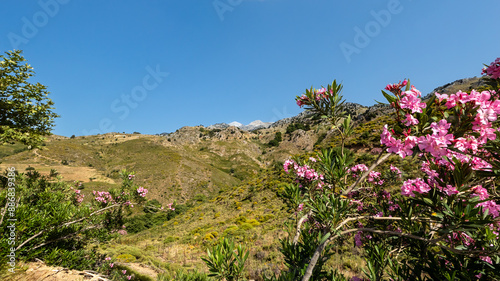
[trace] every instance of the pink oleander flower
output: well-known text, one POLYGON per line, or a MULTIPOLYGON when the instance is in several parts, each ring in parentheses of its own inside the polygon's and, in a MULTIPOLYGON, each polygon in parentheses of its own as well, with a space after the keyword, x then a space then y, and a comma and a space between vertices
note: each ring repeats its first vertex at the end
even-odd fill
POLYGON ((412 85, 411 90, 403 92, 403 96, 400 101, 399 103, 401 108, 403 109, 407 109, 411 110, 411 113, 422 113, 422 108, 426 108, 426 103, 421 101, 420 97, 422 93, 418 90, 413 86, 412 85))
POLYGON ((131 280, 132 276, 130 274, 128 277, 127 275, 127 280, 131 280))
POLYGON ((303 107, 302 106, 310 104, 310 100, 309 99, 306 95, 302 95, 302 96, 296 99, 296 102, 299 107, 303 107))
POLYGON ((448 95, 446 94, 440 94, 436 92, 435 95, 439 102, 443 101, 441 100, 446 100, 448 99, 448 95))
POLYGON ((297 209, 298 212, 302 211, 303 209, 304 204, 302 203, 300 204, 299 205, 297 209))
POLYGON ((125 274, 126 274, 127 270, 122 270, 122 273, 125 274))
POLYGON ((102 203, 114 202, 114 200, 112 196, 109 192, 103 191, 93 191, 93 195, 95 196, 95 200, 102 203))
POLYGON ((396 167, 391 164, 390 167, 390 171, 399 175, 400 177, 401 173, 400 169, 396 167))
POLYGON ((485 74, 489 76, 493 79, 499 79, 500 77, 500 58, 498 58, 494 61, 488 66, 484 68, 483 67, 482 74, 485 74))
POLYGON ((105 260, 107 261, 111 260, 111 257, 106 257, 105 260))
POLYGON ((167 205, 169 209, 170 210, 174 211, 176 209, 172 207, 173 203, 170 203, 167 205))
POLYGON ((284 162, 283 167, 286 173, 289 173, 289 169, 291 165, 294 169, 295 169, 299 168, 298 167, 297 163, 294 160, 288 159, 284 162))
POLYGON ((148 190, 142 187, 139 187, 137 190, 137 191, 139 194, 139 196, 144 197, 145 197, 148 192, 148 190))
POLYGON ((387 125, 385 125, 382 132, 381 137, 381 144, 387 146, 387 152, 396 154, 403 158, 413 154, 413 149, 417 141, 416 137, 412 136, 408 136, 403 142, 399 139, 395 139, 389 131, 387 125))
POLYGON ((492 261, 491 257, 487 256, 480 256, 480 259, 490 264, 493 264, 492 261))
POLYGON ((486 200, 489 196, 487 189, 483 188, 482 185, 478 185, 472 188, 471 187, 471 191, 473 191, 475 196, 480 196, 478 197, 482 200, 486 200))
POLYGON ((384 181, 380 179, 381 174, 380 172, 372 171, 368 174, 367 181, 372 183, 376 185, 381 185, 385 182, 384 181))
POLYGON ((129 180, 131 180, 135 178, 135 175, 129 174, 128 177, 129 180))
POLYGON ((114 265, 114 263, 111 263, 109 265, 112 269, 114 265))
POLYGON ((422 180, 421 178, 416 178, 418 179, 410 179, 404 182, 402 187, 401 188, 401 194, 404 196, 408 196, 415 197, 414 192, 423 193, 427 193, 431 189, 429 185, 422 180))
POLYGON ((499 217, 500 213, 500 205, 496 204, 497 203, 491 200, 489 201, 483 202, 476 205, 476 207, 483 207, 483 210, 488 210, 488 214, 495 218, 499 217))
POLYGON ((326 98, 326 89, 324 88, 320 88, 322 89, 316 90, 314 95, 316 100, 320 100, 326 98))
POLYGON ((404 82, 399 81, 399 83, 395 84, 389 84, 384 88, 387 90, 394 93, 399 91, 402 87, 407 85, 407 80, 402 81, 404 82))
POLYGON ((404 121, 405 126, 409 126, 416 125, 419 123, 418 119, 417 119, 410 114, 407 114, 405 115, 406 119, 404 121))

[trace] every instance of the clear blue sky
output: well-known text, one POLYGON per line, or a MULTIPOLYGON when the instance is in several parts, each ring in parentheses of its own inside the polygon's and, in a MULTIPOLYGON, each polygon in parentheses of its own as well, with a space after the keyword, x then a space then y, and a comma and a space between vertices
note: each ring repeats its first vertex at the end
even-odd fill
POLYGON ((385 85, 408 77, 424 94, 441 85, 461 78, 479 76, 483 63, 489 63, 500 56, 500 43, 498 15, 500 4, 499 0, 469 1, 442 1, 394 0, 371 1, 291 0, 149 0, 145 1, 49 0, 33 1, 3 0, 0 6, 0 51, 23 49, 25 57, 37 73, 34 80, 47 86, 60 118, 56 119, 55 134, 67 136, 110 132, 137 132, 151 134, 174 131, 180 127, 237 121, 246 124, 254 120, 273 121, 298 114, 302 110, 295 105, 294 98, 312 86, 318 88, 336 79, 344 84, 344 97, 348 101, 370 106, 382 98, 380 91, 385 85))

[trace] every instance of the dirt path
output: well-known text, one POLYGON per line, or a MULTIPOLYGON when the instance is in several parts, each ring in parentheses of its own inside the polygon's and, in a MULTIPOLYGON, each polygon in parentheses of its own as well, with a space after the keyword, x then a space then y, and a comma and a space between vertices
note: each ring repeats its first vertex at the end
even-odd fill
POLYGON ((15 273, 4 276, 1 277, 1 280, 10 281, 85 281, 110 281, 110 280, 101 275, 91 271, 85 271, 71 270, 60 267, 54 267, 45 265, 43 262, 33 262, 25 265, 23 268, 28 267, 26 270, 17 269, 15 273))
POLYGON ((46 159, 50 161, 54 161, 55 162, 60 163, 60 160, 59 160, 45 156, 42 155, 38 153, 38 149, 34 149, 33 151, 36 156, 42 158, 46 159))

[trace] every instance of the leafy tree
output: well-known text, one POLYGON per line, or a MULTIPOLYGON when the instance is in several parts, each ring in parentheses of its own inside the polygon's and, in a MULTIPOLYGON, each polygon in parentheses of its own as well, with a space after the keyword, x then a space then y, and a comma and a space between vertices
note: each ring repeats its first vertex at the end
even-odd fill
POLYGON ((282 141, 282 133, 280 132, 276 132, 274 139, 269 142, 268 145, 271 146, 279 146, 279 145, 282 141))
POLYGON ((33 84, 28 81, 35 74, 32 67, 26 63, 21 51, 17 50, 13 51, 9 51, 4 55, 0 56, 0 143, 12 143, 16 141, 32 147, 38 147, 42 143, 44 135, 49 135, 53 126, 54 119, 59 116, 52 111, 53 107, 53 101, 47 97, 49 93, 44 85, 39 83, 33 84))

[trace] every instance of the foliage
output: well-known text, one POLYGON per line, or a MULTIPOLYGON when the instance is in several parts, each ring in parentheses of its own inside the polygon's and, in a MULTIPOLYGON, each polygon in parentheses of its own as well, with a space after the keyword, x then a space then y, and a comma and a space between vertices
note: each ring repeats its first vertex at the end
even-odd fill
POLYGON ((243 271, 245 267, 245 262, 248 257, 249 253, 242 245, 235 246, 233 241, 225 238, 212 248, 213 251, 207 250, 207 257, 203 257, 202 259, 206 264, 210 272, 209 276, 218 278, 216 280, 223 280, 232 281, 243 280, 243 271))
MULTIPOLYGON (((94 242, 105 241, 113 236, 126 234, 124 227, 124 215, 135 205, 144 203, 147 190, 134 184, 133 180, 134 175, 122 170, 123 181, 120 188, 112 189, 107 192, 93 192, 94 198, 88 203, 83 203, 84 196, 81 190, 61 181, 53 182, 36 171, 30 171, 25 174, 17 174, 12 167, 6 175, 9 180, 2 182, 2 188, 0 192, 0 204, 5 207, 0 219, 0 225, 2 229, 15 228, 14 238, 9 230, 1 234, 0 247, 4 253, 15 252, 16 260, 30 260, 34 258, 47 259, 47 262, 60 263, 64 261, 65 266, 72 268, 78 267, 82 264, 99 263, 93 258, 82 258, 89 255, 84 250, 85 246, 94 242)), ((0 259, 2 267, 8 265, 4 254, 0 259)))
MULTIPOLYGON (((333 251, 354 240, 355 246, 364 248, 363 255, 366 261, 365 276, 369 280, 497 280, 500 276, 500 202, 496 187, 500 170, 500 135, 498 128, 500 109, 499 93, 490 91, 436 95, 426 102, 421 101, 419 91, 406 80, 396 84, 389 84, 383 94, 391 106, 396 109, 396 124, 384 127, 380 140, 388 154, 381 152, 370 167, 362 163, 352 166, 353 157, 344 148, 346 138, 354 132, 349 116, 344 115, 343 101, 339 93, 342 86, 334 83, 326 88, 306 90, 305 94, 296 98, 298 104, 327 119, 340 134, 339 149, 322 150, 314 157, 295 157, 284 162, 284 170, 296 178, 285 187, 282 196, 288 207, 294 212, 293 227, 288 227, 289 237, 282 239, 282 249, 288 270, 271 280, 347 280, 338 272, 324 273, 324 263, 333 251), (401 157, 416 156, 420 158, 423 177, 404 179, 402 175, 411 175, 413 171, 403 171, 391 165, 389 170, 379 172, 374 170, 393 153, 401 157), (393 189, 394 184, 401 186, 400 192, 393 189)), ((492 64, 486 73, 498 73, 499 64, 492 64)))
POLYGON ((49 92, 47 91, 45 86, 39 83, 33 84, 27 81, 34 75, 33 68, 28 64, 22 64, 26 61, 22 55, 22 51, 9 51, 0 56, 0 143, 13 143, 15 140, 31 147, 39 147, 43 140, 43 136, 50 134, 53 124, 53 119, 59 116, 52 112, 53 107, 53 103, 48 97, 49 92))
POLYGON ((271 140, 268 144, 268 145, 272 147, 273 146, 279 146, 279 145, 282 141, 282 133, 280 132, 276 132, 274 139, 271 140))
POLYGON ((168 281, 172 280, 181 281, 209 281, 214 279, 208 277, 206 274, 197 272, 187 272, 187 273, 181 270, 178 270, 175 274, 171 274, 167 273, 163 274, 160 274, 157 279, 159 281, 168 281))
POLYGON ((285 134, 290 134, 297 130, 302 130, 306 131, 310 130, 310 128, 309 124, 295 123, 291 123, 287 126, 285 134))

